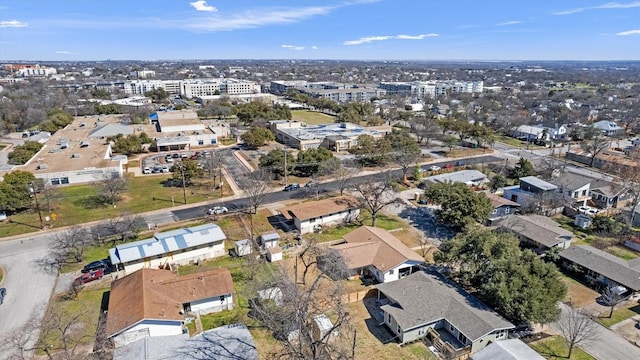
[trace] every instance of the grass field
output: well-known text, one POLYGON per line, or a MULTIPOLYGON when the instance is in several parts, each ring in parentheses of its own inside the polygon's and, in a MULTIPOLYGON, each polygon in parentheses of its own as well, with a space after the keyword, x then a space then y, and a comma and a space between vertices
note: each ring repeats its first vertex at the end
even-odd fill
POLYGON ((304 122, 310 125, 316 125, 321 124, 334 123, 335 117, 328 115, 322 113, 304 110, 292 110, 292 119, 304 122))
MULTIPOLYGON (((569 351, 564 339, 560 336, 554 336, 529 344, 531 347, 547 359, 553 360, 568 359, 567 355, 569 351)), ((569 360, 594 360, 596 359, 585 352, 577 346, 575 346, 571 357, 569 360)))
MULTIPOLYGON (((610 318, 606 317, 600 317, 595 320, 604 326, 609 327, 622 321, 632 317, 636 315, 640 314, 640 305, 635 305, 633 302, 631 305, 625 306, 620 305, 620 307, 615 308, 613 313, 610 318)), ((603 315, 608 315, 608 311, 607 313, 603 315)))
MULTIPOLYGON (((360 221, 352 224, 332 227, 327 228, 321 233, 306 234, 305 238, 309 240, 314 240, 318 242, 323 242, 335 240, 342 238, 342 236, 360 227, 361 226, 360 222, 364 225, 371 225, 371 216, 369 212, 365 210, 361 210, 359 218, 360 221)), ((409 227, 405 222, 394 216, 389 216, 381 214, 378 214, 376 222, 376 227, 382 228, 386 230, 403 229, 409 227)))
MULTIPOLYGON (((163 183, 170 178, 170 175, 159 175, 135 177, 129 174, 129 187, 115 207, 110 206, 98 205, 93 201, 98 193, 96 187, 89 185, 80 185, 59 188, 57 197, 52 200, 52 215, 42 210, 42 217, 51 216, 50 226, 61 227, 116 217, 125 214, 132 214, 172 207, 184 204, 183 188, 172 186, 167 186, 163 183)), ((0 237, 15 235, 37 231, 40 225, 38 214, 36 211, 27 212, 11 215, 10 220, 0 224, 0 237)), ((187 203, 194 203, 221 198, 218 190, 214 191, 210 185, 203 182, 194 182, 194 184, 186 189, 187 203)), ((224 184, 223 195, 231 195, 232 191, 228 184, 224 184)), ((41 202, 41 209, 46 206, 41 202)))

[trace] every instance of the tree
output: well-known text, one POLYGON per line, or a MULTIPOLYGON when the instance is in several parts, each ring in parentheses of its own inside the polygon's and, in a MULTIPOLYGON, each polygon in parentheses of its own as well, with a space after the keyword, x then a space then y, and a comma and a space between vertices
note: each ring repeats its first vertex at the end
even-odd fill
POLYGON ((514 179, 518 179, 524 177, 530 176, 534 176, 536 173, 532 163, 528 160, 522 157, 521 157, 518 162, 515 166, 510 173, 510 178, 514 179))
POLYGON ((432 185, 425 190, 425 199, 440 205, 440 209, 437 212, 438 219, 443 223, 450 225, 454 229, 460 230, 469 224, 474 222, 481 223, 487 220, 493 208, 490 201, 484 194, 474 192, 465 183, 451 183, 447 182, 432 185))
POLYGON ((386 135, 386 139, 390 142, 393 153, 393 158, 397 164, 401 167, 404 182, 406 180, 407 173, 409 169, 419 158, 421 154, 421 151, 416 141, 411 137, 410 133, 406 130, 393 129, 391 134, 386 135))
POLYGON ((298 152, 296 162, 296 168, 300 175, 305 176, 311 176, 316 174, 321 171, 321 167, 323 163, 330 160, 334 158, 333 153, 329 150, 323 147, 313 148, 305 150, 298 152))
POLYGON ((385 138, 375 139, 373 136, 366 134, 359 136, 357 140, 357 146, 354 147, 348 150, 351 154, 354 154, 362 165, 368 166, 372 166, 384 164, 389 159, 392 154, 393 149, 392 149, 390 141, 385 138))
POLYGON ((581 147, 584 151, 588 153, 591 158, 589 166, 593 167, 597 156, 605 150, 609 148, 611 143, 609 139, 602 134, 595 135, 591 140, 582 143, 581 147))
POLYGON ((257 148, 266 144, 267 142, 276 140, 274 134, 268 129, 262 127, 254 126, 249 129, 248 131, 241 135, 241 138, 244 142, 247 147, 252 148, 257 148))
POLYGON ((159 88, 145 92, 145 96, 150 98, 155 102, 159 102, 159 101, 167 99, 169 97, 169 93, 163 88, 159 88))
POLYGON ((32 157, 42 149, 43 145, 35 141, 25 141, 22 145, 18 145, 14 147, 12 151, 8 155, 9 164, 22 165, 29 161, 32 157))
MULTIPOLYGON (((634 227, 636 212, 640 203, 640 170, 637 166, 633 166, 621 164, 616 164, 614 167, 622 183, 629 191, 631 195, 631 210, 629 216, 629 225, 634 227)), ((633 150, 629 151, 628 158, 636 164, 640 164, 640 147, 635 146, 633 150)))
POLYGON ((202 177, 204 175, 204 171, 199 165, 197 161, 190 159, 183 159, 175 163, 172 167, 173 174, 172 175, 173 180, 186 186, 190 186, 193 179, 202 177))
POLYGON ((458 140, 455 136, 449 135, 448 135, 444 138, 443 143, 445 146, 449 147, 449 152, 451 152, 458 142, 458 140))
POLYGON ((383 172, 376 177, 379 181, 369 181, 357 184, 354 186, 359 195, 359 200, 362 206, 366 208, 371 213, 372 219, 372 226, 375 227, 378 214, 382 209, 391 204, 397 202, 397 198, 393 189, 393 184, 392 177, 390 172, 383 172))
POLYGON ((610 312, 608 318, 612 317, 615 307, 616 306, 625 300, 624 296, 612 286, 608 286, 602 295, 602 299, 605 305, 610 306, 610 312))
POLYGON ((58 268, 67 263, 81 263, 84 259, 85 251, 90 244, 94 243, 94 237, 90 229, 83 227, 73 227, 68 230, 57 234, 54 238, 54 246, 52 252, 52 264, 58 268))
POLYGON ((274 149, 265 154, 262 155, 259 160, 259 168, 266 170, 279 176, 285 176, 285 171, 287 175, 288 174, 292 173, 296 163, 296 159, 289 151, 281 149, 274 149), (286 157, 286 171, 285 168, 285 155, 286 157))
POLYGON ((343 299, 344 291, 342 282, 332 280, 346 277, 347 272, 344 263, 336 253, 322 248, 313 242, 304 244, 300 252, 295 255, 299 263, 304 261, 306 272, 302 274, 303 268, 294 268, 293 273, 283 266, 277 273, 263 272, 261 277, 256 277, 249 287, 252 299, 257 291, 268 289, 278 289, 279 299, 278 303, 270 299, 253 301, 250 316, 271 332, 282 343, 282 348, 274 350, 274 354, 269 354, 268 358, 305 359, 313 360, 330 359, 351 359, 355 350, 356 332, 349 324, 351 320, 343 299), (314 334, 313 327, 314 318, 325 313, 331 320, 331 326, 320 334, 314 334))
POLYGON ((498 190, 497 189, 505 187, 507 184, 507 179, 503 176, 499 174, 497 174, 491 179, 490 186, 493 191, 498 190))
POLYGON ((453 239, 444 243, 434 257, 436 262, 449 268, 451 277, 463 286, 474 291, 479 298, 506 318, 515 323, 530 322, 547 323, 555 320, 559 314, 557 304, 565 295, 567 290, 555 265, 542 261, 534 252, 520 249, 518 240, 511 233, 501 232, 472 225, 453 239))
POLYGON ((342 196, 345 190, 350 187, 353 178, 362 170, 358 167, 346 167, 339 159, 333 158, 338 161, 329 161, 324 164, 324 172, 332 175, 336 182, 340 191, 340 195, 342 196))
POLYGON ((33 188, 37 182, 35 176, 30 172, 19 170, 15 170, 4 175, 4 180, 0 182, 0 204, 0 208, 12 211, 17 211, 30 208, 34 205, 30 189, 36 191, 38 190, 33 188))
POLYGON ((96 183, 101 202, 110 204, 115 207, 117 202, 119 201, 122 194, 128 187, 128 179, 124 176, 120 176, 118 173, 109 171, 103 171, 101 175, 101 180, 96 183))
POLYGON ((440 129, 434 115, 431 113, 425 113, 424 115, 420 116, 413 117, 409 119, 410 123, 410 132, 416 136, 416 139, 419 144, 424 142, 424 146, 428 146, 431 139, 437 135, 440 131, 440 129))
POLYGON ((564 338, 569 350, 567 358, 571 358, 573 348, 577 345, 597 340, 599 337, 598 326, 588 315, 568 307, 566 307, 557 323, 557 328, 564 338))

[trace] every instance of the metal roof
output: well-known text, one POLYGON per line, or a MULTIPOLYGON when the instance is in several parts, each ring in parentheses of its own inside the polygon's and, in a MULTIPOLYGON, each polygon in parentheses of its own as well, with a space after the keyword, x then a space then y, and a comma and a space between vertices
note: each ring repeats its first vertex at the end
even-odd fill
POLYGON ((189 228, 185 228, 159 233, 152 238, 119 245, 109 250, 109 254, 112 264, 126 263, 164 254, 175 251, 189 249, 201 245, 223 241, 227 237, 218 225, 214 224, 207 224, 189 228))

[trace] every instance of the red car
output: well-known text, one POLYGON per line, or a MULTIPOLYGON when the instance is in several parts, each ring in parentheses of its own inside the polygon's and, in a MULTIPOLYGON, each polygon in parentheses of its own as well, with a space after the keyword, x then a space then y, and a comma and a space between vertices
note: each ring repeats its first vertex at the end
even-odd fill
POLYGON ((85 273, 84 273, 79 277, 75 279, 74 284, 75 285, 80 285, 96 280, 101 279, 104 275, 104 270, 102 269, 97 269, 99 270, 92 271, 85 273))

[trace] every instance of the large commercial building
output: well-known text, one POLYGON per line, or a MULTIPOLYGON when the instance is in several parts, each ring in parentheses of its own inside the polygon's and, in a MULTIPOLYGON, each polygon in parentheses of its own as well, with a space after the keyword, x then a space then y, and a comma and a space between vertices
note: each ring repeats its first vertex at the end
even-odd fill
POLYGON ((227 94, 231 95, 240 94, 255 94, 260 93, 260 85, 252 81, 248 81, 235 79, 195 79, 193 80, 143 80, 127 81, 124 85, 124 90, 126 94, 133 95, 142 95, 146 92, 162 88, 171 95, 178 95, 189 98, 219 94, 227 94))
POLYGON ((479 93, 483 92, 483 81, 475 81, 467 82, 451 80, 446 81, 428 81, 424 82, 420 81, 410 82, 382 82, 379 84, 379 88, 384 89, 389 94, 398 95, 396 94, 414 96, 419 98, 434 97, 441 95, 446 95, 449 93, 479 93))

